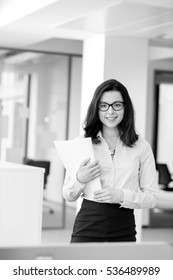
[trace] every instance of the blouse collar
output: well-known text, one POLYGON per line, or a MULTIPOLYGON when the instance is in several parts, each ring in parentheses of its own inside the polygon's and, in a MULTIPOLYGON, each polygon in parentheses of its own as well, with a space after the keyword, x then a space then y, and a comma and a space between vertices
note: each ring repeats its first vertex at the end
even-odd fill
MULTIPOLYGON (((99 131, 97 135, 98 138, 103 139, 104 139, 101 131, 99 131)), ((117 139, 120 139, 120 136, 118 136, 117 139)))

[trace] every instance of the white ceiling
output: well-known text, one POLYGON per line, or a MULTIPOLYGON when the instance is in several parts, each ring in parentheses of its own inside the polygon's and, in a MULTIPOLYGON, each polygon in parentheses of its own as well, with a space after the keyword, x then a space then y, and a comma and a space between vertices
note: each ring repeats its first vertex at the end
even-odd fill
POLYGON ((148 38, 153 42, 157 42, 161 45, 173 46, 173 0, 85 0, 11 0, 0 0, 0 46, 26 48, 33 45, 38 44, 47 40, 53 40, 61 38, 66 39, 82 40, 89 36, 103 33, 118 36, 127 36, 148 38))

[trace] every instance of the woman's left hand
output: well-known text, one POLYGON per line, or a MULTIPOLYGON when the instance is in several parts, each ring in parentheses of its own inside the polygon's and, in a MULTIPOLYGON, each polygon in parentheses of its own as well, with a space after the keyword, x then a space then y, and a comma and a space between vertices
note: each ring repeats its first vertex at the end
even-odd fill
POLYGON ((109 188, 104 188, 106 189, 101 189, 94 192, 94 197, 95 201, 105 203, 119 203, 123 202, 123 194, 122 190, 109 188))

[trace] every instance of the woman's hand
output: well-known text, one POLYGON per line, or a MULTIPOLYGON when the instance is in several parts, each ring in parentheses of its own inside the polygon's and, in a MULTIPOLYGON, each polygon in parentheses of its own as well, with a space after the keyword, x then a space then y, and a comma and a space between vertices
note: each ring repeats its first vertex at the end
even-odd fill
POLYGON ((109 188, 105 188, 94 192, 94 197, 95 201, 105 203, 119 203, 123 202, 123 194, 122 190, 109 188))
POLYGON ((77 174, 77 178, 79 182, 85 184, 99 176, 100 176, 101 172, 100 165, 99 167, 99 162, 98 160, 94 160, 92 163, 89 157, 88 159, 85 159, 80 166, 78 171, 77 174))

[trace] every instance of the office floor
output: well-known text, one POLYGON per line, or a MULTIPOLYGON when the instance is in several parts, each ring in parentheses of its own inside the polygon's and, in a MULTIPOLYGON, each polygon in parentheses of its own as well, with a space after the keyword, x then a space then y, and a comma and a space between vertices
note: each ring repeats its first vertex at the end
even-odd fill
MULTIPOLYGON (((71 235, 73 223, 75 216, 75 211, 70 209, 67 209, 66 216, 66 227, 65 229, 61 229, 53 228, 52 229, 48 228, 44 228, 42 231, 42 245, 52 245, 60 243, 69 243, 71 235)), ((142 241, 145 242, 149 242, 151 241, 155 242, 159 241, 164 242, 173 243, 173 227, 162 228, 160 227, 158 228, 143 228, 142 231, 142 241)), ((48 215, 47 218, 49 219, 48 215)))

